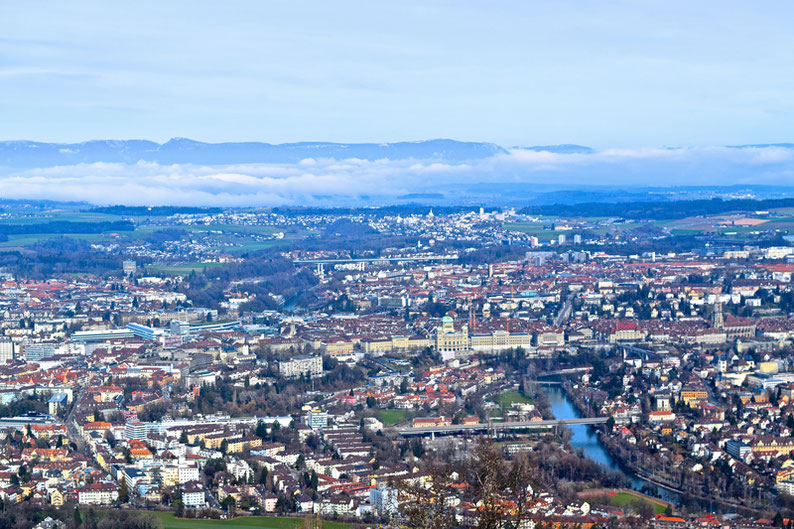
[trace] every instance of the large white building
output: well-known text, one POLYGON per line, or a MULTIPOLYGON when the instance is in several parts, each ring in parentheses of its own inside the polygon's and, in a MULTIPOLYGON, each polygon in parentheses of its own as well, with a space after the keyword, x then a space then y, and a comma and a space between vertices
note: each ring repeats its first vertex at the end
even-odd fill
POLYGON ((322 356, 303 356, 284 361, 279 362, 279 374, 283 377, 289 378, 301 376, 308 374, 312 377, 317 377, 322 376, 323 372, 322 356))
POLYGON ((117 500, 119 495, 117 486, 111 483, 98 482, 87 485, 78 491, 78 503, 82 504, 97 505, 111 505, 117 500))
POLYGON ((10 363, 15 357, 15 344, 9 340, 0 341, 0 363, 10 363))

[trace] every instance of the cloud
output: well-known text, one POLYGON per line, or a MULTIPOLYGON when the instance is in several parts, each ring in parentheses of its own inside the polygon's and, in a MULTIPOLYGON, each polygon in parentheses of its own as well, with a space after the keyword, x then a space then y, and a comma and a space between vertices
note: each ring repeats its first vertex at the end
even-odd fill
POLYGON ((4 198, 46 199, 86 201, 97 204, 258 206, 277 205, 337 205, 354 202, 364 194, 374 201, 388 202, 403 194, 427 191, 442 192, 449 197, 463 197, 468 184, 489 184, 492 188, 490 196, 499 196, 500 183, 525 184, 528 191, 542 187, 555 186, 560 189, 597 186, 656 187, 702 185, 758 184, 781 185, 794 184, 794 149, 773 146, 740 148, 718 147, 691 147, 628 149, 607 149, 590 153, 567 154, 520 149, 465 163, 410 159, 391 160, 333 159, 306 159, 294 164, 243 164, 221 165, 137 163, 94 163, 21 170, 0 169, 0 187, 4 198))

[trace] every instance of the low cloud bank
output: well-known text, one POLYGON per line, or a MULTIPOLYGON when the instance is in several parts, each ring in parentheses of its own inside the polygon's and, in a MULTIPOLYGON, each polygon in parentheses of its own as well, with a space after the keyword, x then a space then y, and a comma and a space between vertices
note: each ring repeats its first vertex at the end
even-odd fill
POLYGON ((464 164, 412 159, 370 161, 357 159, 307 159, 295 164, 194 165, 190 164, 164 165, 142 161, 134 164, 96 163, 17 170, 0 167, 0 197, 14 198, 85 201, 97 204, 250 206, 332 204, 344 197, 354 200, 361 196, 378 197, 385 202, 410 193, 441 192, 467 184, 490 184, 498 194, 499 183, 556 186, 569 189, 597 185, 635 187, 654 186, 771 185, 794 186, 794 148, 761 145, 757 147, 702 147, 627 149, 607 149, 590 153, 565 154, 521 148, 464 164))

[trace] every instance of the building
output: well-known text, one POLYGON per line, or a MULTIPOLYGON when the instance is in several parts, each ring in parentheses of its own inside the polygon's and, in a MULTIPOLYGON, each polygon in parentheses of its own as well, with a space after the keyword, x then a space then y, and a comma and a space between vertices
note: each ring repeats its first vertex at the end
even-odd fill
POLYGON ((182 336, 190 334, 190 325, 188 322, 176 320, 171 320, 169 325, 171 334, 175 336, 182 336))
POLYGON ((492 333, 486 334, 472 334, 470 337, 470 347, 472 350, 486 352, 495 352, 513 349, 520 347, 527 349, 532 346, 532 335, 528 333, 513 333, 503 330, 497 330, 492 333))
POLYGON ((279 362, 279 375, 286 378, 292 378, 305 375, 307 374, 312 377, 320 377, 323 373, 322 356, 301 356, 285 361, 279 362))
POLYGON ((744 460, 745 456, 752 451, 751 447, 739 440, 730 439, 726 442, 725 447, 728 454, 735 458, 740 460, 744 460))
POLYGON ((69 395, 66 393, 56 393, 49 399, 48 404, 48 408, 50 415, 55 415, 68 404, 69 395))
POLYGON ((112 483, 97 482, 85 486, 78 491, 78 503, 82 504, 97 505, 112 505, 119 497, 117 486, 112 483))
POLYGON ((375 510, 383 517, 392 518, 398 513, 398 491, 394 488, 382 485, 379 485, 375 488, 370 489, 370 503, 375 510))
POLYGON ((38 342, 36 343, 31 343, 23 344, 22 350, 26 361, 37 361, 46 358, 50 358, 55 356, 57 348, 55 342, 38 342))
POLYGON ((323 429, 327 427, 328 421, 327 413, 321 409, 313 409, 308 412, 306 418, 306 423, 308 427, 314 430, 319 430, 323 429))
POLYGON ((127 276, 135 274, 137 270, 137 266, 136 261, 132 260, 123 260, 122 267, 124 275, 127 276))
POLYGON ((88 331, 80 331, 76 332, 71 335, 72 340, 76 342, 93 342, 121 338, 131 338, 135 336, 132 331, 128 329, 112 329, 110 330, 88 331))
POLYGON ((436 329, 436 341, 435 346, 437 351, 441 353, 450 352, 466 351, 471 349, 471 343, 468 331, 468 328, 465 324, 460 331, 455 331, 454 324, 452 317, 447 316, 442 317, 442 325, 436 329))
POLYGON ((159 329, 153 328, 143 325, 136 323, 128 323, 126 328, 130 331, 136 336, 149 341, 153 341, 157 339, 165 333, 164 329, 159 329))
POLYGON ((15 344, 9 340, 0 341, 0 363, 4 363, 3 364, 12 362, 15 357, 15 344))
POLYGON ((204 489, 198 481, 186 483, 182 491, 182 501, 185 507, 190 508, 200 508, 206 506, 206 498, 204 489))

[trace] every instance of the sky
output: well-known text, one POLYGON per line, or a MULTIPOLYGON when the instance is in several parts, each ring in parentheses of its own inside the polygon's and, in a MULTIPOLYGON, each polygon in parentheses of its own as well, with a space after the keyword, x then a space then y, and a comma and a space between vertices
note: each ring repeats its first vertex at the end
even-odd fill
POLYGON ((206 141, 306 141, 377 142, 442 138, 493 142, 505 147, 575 143, 602 149, 671 146, 707 146, 794 141, 794 30, 794 3, 787 1, 752 2, 740 1, 437 1, 225 1, 45 2, 0 2, 0 139, 69 142, 103 138, 166 140, 174 136, 206 141))

